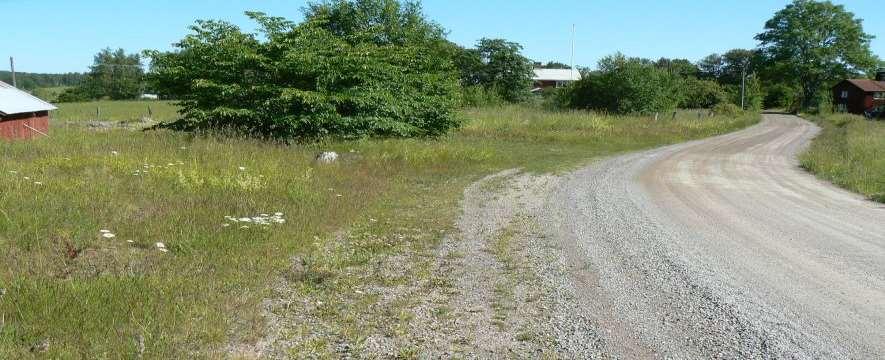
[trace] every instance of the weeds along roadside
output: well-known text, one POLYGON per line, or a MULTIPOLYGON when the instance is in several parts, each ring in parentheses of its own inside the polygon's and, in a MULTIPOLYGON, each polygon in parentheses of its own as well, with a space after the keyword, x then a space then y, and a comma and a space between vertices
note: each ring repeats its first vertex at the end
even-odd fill
MULTIPOLYGON (((0 281, 4 290, 0 303, 0 357, 17 358, 35 355, 66 358, 106 353, 109 357, 177 357, 188 356, 211 357, 232 343, 249 343, 266 336, 260 303, 274 292, 273 285, 285 277, 310 304, 292 305, 333 327, 316 326, 303 330, 317 334, 306 346, 323 351, 338 337, 358 342, 365 334, 401 332, 410 319, 408 299, 384 299, 362 290, 370 286, 388 287, 434 277, 427 272, 428 251, 451 229, 463 188, 483 175, 516 167, 538 172, 567 170, 597 157, 720 134, 756 123, 758 116, 699 118, 695 112, 681 112, 672 118, 598 116, 587 112, 548 112, 530 107, 506 106, 464 110, 465 125, 457 132, 439 139, 392 139, 333 142, 286 147, 245 139, 199 137, 163 131, 136 132, 123 130, 94 131, 56 126, 50 137, 30 142, 4 143, 0 165, 0 247, 0 281), (312 158, 322 150, 334 150, 343 155, 335 165, 316 165, 312 158), (375 268, 381 258, 402 257, 402 271, 375 268), (279 214, 286 222, 263 225, 254 219, 279 214)), ((115 103, 104 107, 105 114, 135 111, 115 103)))
POLYGON ((808 150, 800 156, 801 166, 823 179, 879 202, 885 202, 885 122, 868 120, 860 116, 847 114, 832 114, 828 115, 814 115, 807 117, 822 128, 821 133, 814 140, 808 150))

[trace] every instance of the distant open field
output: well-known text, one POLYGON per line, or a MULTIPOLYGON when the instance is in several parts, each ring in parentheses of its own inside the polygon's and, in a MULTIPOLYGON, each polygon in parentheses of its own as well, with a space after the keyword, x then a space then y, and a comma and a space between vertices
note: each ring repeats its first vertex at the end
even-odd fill
MULTIPOLYGON (((725 133, 757 122, 758 116, 699 118, 689 112, 655 122, 648 118, 600 116, 585 112, 552 113, 528 107, 509 106, 464 110, 464 128, 440 139, 379 139, 284 146, 249 139, 209 137, 163 131, 112 131, 94 132, 74 127, 56 127, 49 138, 4 144, 0 160, 0 304, 0 358, 46 357, 51 358, 213 358, 224 357, 231 345, 254 342, 266 335, 260 306, 278 281, 289 281, 311 307, 295 304, 290 308, 324 324, 301 330, 319 334, 317 339, 291 350, 292 357, 326 357, 339 337, 357 345, 367 333, 397 334, 413 317, 410 299, 382 299, 363 290, 369 287, 384 287, 436 276, 428 271, 429 251, 451 228, 464 187, 486 174, 517 167, 539 172, 568 169, 602 156, 725 133), (312 159, 322 150, 335 150, 343 156, 335 165, 317 165, 312 159), (375 265, 394 256, 403 274, 394 276, 375 265)), ((65 103, 55 115, 56 120, 89 120, 97 104, 113 120, 137 119, 149 105, 160 120, 174 117, 174 107, 165 102, 65 103)))
POLYGON ((885 202, 885 122, 867 120, 860 116, 845 114, 835 114, 831 115, 810 117, 824 129, 807 151, 801 157, 802 166, 821 177, 838 185, 860 193, 876 201, 885 202))
POLYGON ((167 121, 176 119, 178 115, 178 109, 172 101, 93 101, 89 102, 67 103, 57 104, 58 110, 52 113, 53 119, 64 121, 112 121, 119 122, 136 121, 148 116, 157 121, 167 121))

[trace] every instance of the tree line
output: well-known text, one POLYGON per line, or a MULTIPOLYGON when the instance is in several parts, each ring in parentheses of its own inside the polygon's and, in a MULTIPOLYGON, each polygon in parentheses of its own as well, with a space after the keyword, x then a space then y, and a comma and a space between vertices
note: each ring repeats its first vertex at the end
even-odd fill
MULTIPOLYGON (((198 20, 172 51, 146 51, 139 55, 105 48, 95 56, 94 64, 76 87, 59 96, 64 101, 95 99, 130 99, 149 91, 180 102, 182 119, 164 126, 188 131, 231 130, 261 137, 287 139, 324 137, 403 136, 432 136, 442 134, 461 123, 455 111, 461 106, 538 101, 531 93, 533 68, 567 69, 571 66, 556 62, 537 64, 522 54, 522 45, 505 39, 484 38, 468 48, 446 40, 444 28, 426 17, 419 3, 390 0, 345 0, 310 4, 304 10, 304 20, 299 23, 257 12, 246 13, 259 27, 258 33, 245 32, 227 21, 198 20), (142 60, 149 64, 146 72, 142 60)), ((764 31, 755 37, 760 46, 755 49, 735 49, 693 62, 686 59, 643 59, 617 53, 601 59, 595 69, 580 69, 583 79, 569 86, 544 92, 544 103, 557 108, 591 109, 614 113, 652 113, 684 108, 711 108, 729 112, 766 107, 810 108, 825 102, 828 86, 846 77, 867 76, 882 62, 870 52, 871 35, 864 33, 861 21, 841 6, 827 1, 795 0, 765 23, 764 31)))
MULTIPOLYGON (((31 91, 38 88, 59 87, 66 87, 79 85, 86 76, 81 73, 70 73, 56 74, 38 73, 16 72, 16 83, 18 88, 31 91)), ((10 84, 13 84, 11 71, 0 71, 0 81, 10 84)))

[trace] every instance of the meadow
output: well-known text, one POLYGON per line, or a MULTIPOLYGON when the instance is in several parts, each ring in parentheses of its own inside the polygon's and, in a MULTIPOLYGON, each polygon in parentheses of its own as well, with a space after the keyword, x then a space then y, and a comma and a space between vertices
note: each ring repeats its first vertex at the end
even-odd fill
MULTIPOLYGON (((165 131, 112 130, 96 132, 76 127, 53 127, 50 138, 0 144, 0 282, 0 358, 224 358, 232 345, 253 343, 266 334, 260 306, 280 281, 285 281, 309 303, 313 315, 328 324, 301 330, 321 334, 305 348, 292 349, 293 356, 322 356, 338 337, 358 344, 368 333, 397 333, 410 319, 408 301, 379 302, 378 295, 361 290, 374 286, 391 286, 425 276, 431 250, 451 229, 463 188, 483 176, 512 167, 534 172, 562 172, 600 157, 720 134, 748 126, 758 121, 758 115, 698 118, 693 112, 655 121, 649 118, 605 116, 586 112, 550 112, 520 105, 463 110, 464 126, 451 134, 437 139, 370 139, 354 141, 325 141, 289 146, 242 138, 203 136, 165 131), (404 274, 393 275, 375 267, 382 258, 403 257, 404 274), (338 162, 324 166, 313 161, 317 152, 329 150, 342 154, 338 162)), ((87 120, 93 104, 63 104, 55 115, 55 123, 87 120)), ((140 113, 145 103, 101 103, 105 114, 124 120, 140 113)))
POLYGON ((54 118, 66 121, 96 121, 129 122, 139 121, 147 116, 155 121, 167 121, 176 119, 178 115, 178 107, 171 101, 90 101, 88 102, 63 103, 57 104, 58 110, 52 113, 54 118))
POLYGON ((847 114, 833 114, 822 116, 812 116, 812 120, 822 127, 822 131, 809 148, 800 158, 802 166, 822 178, 840 186, 862 194, 875 201, 885 202, 885 122, 868 120, 860 116, 847 114))

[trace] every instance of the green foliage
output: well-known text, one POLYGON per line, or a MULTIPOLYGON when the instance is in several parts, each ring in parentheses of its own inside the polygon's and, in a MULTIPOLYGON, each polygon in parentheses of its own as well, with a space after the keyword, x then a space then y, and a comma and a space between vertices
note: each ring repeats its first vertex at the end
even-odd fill
POLYGON ((861 19, 856 18, 841 5, 835 5, 829 1, 795 0, 766 22, 764 31, 756 36, 766 63, 765 67, 766 77, 801 88, 804 108, 812 106, 818 92, 839 80, 869 72, 876 64, 876 60, 870 50, 870 41, 874 37, 864 32, 861 19))
POLYGON ((797 102, 799 99, 799 90, 786 84, 775 84, 765 87, 765 96, 763 102, 765 108, 772 109, 778 109, 795 110, 798 106, 797 102))
MULTIPOLYGON (((743 103, 746 110, 757 111, 762 109, 765 95, 761 83, 757 75, 750 75, 746 78, 743 103)), ((742 103, 741 84, 736 85, 726 85, 724 88, 728 95, 728 100, 739 107, 742 103)))
POLYGON ((716 81, 700 79, 690 77, 683 80, 681 86, 683 96, 679 104, 679 108, 690 109, 712 108, 715 105, 728 101, 728 94, 716 81))
POLYGON ((70 89, 70 87, 62 86, 57 87, 42 87, 31 90, 31 94, 41 99, 49 102, 54 103, 58 102, 58 99, 61 94, 70 89))
POLYGON ((706 79, 711 79, 716 81, 723 85, 740 85, 742 74, 750 74, 758 69, 759 61, 757 52, 752 50, 740 49, 733 49, 721 55, 715 53, 708 56, 701 60, 698 64, 700 77, 706 79))
POLYGON ((442 28, 424 19, 419 5, 391 0, 360 0, 314 4, 305 9, 305 22, 298 24, 259 13, 246 13, 259 24, 261 36, 245 33, 232 24, 221 21, 199 21, 190 29, 194 32, 176 44, 176 52, 149 51, 153 66, 150 75, 153 85, 163 93, 181 100, 183 118, 167 126, 188 131, 227 129, 259 137, 283 139, 324 137, 403 136, 437 136, 458 125, 454 110, 459 101, 457 80, 442 28))
POLYGON ((847 114, 818 115, 813 118, 823 129, 806 152, 800 156, 801 165, 822 178, 841 186, 865 195, 874 201, 885 202, 885 123, 878 121, 869 121, 860 116, 847 114))
POLYGON ((739 106, 728 102, 724 102, 716 105, 711 109, 713 113, 719 116, 734 117, 739 115, 743 113, 739 106))
POLYGON ((454 61, 461 74, 462 86, 474 86, 479 85, 497 92, 499 96, 509 102, 515 103, 523 101, 529 97, 531 88, 533 72, 533 65, 531 61, 521 54, 522 47, 517 43, 507 41, 503 39, 491 39, 483 38, 476 45, 475 49, 461 49, 454 57, 454 61))
POLYGON ((584 108, 605 111, 618 114, 667 112, 676 109, 682 98, 680 78, 666 70, 656 67, 654 63, 646 59, 628 58, 619 53, 600 60, 599 72, 586 74, 583 79, 573 85, 568 102, 570 108, 584 108))
POLYGON ((490 106, 495 105, 500 105, 506 102, 500 95, 496 89, 492 88, 491 89, 480 85, 474 85, 472 86, 466 86, 462 88, 462 104, 467 106, 474 107, 490 106))
POLYGON ((544 64, 540 64, 537 68, 544 69, 571 69, 570 65, 559 62, 553 61, 551 61, 544 64))
MULTIPOLYGON (((31 90, 35 90, 39 88, 60 87, 73 86, 78 85, 83 82, 85 78, 85 74, 79 73, 50 74, 38 73, 30 73, 16 72, 16 81, 18 89, 31 90)), ((12 77, 10 71, 0 71, 0 80, 12 85, 12 77)))
POLYGON ((58 95, 58 102, 75 102, 101 99, 120 100, 132 100, 142 94, 144 87, 143 79, 144 75, 140 56, 136 54, 126 54, 123 49, 112 50, 108 48, 102 50, 94 56, 94 62, 84 81, 77 86, 70 88, 58 95))
POLYGON ((833 100, 829 92, 821 92, 817 94, 816 103, 816 107, 814 108, 814 112, 819 115, 829 115, 833 114, 834 110, 833 100))
POLYGON ((686 59, 677 59, 661 58, 654 64, 659 68, 666 70, 674 75, 685 78, 695 78, 699 76, 700 70, 698 66, 686 59))

